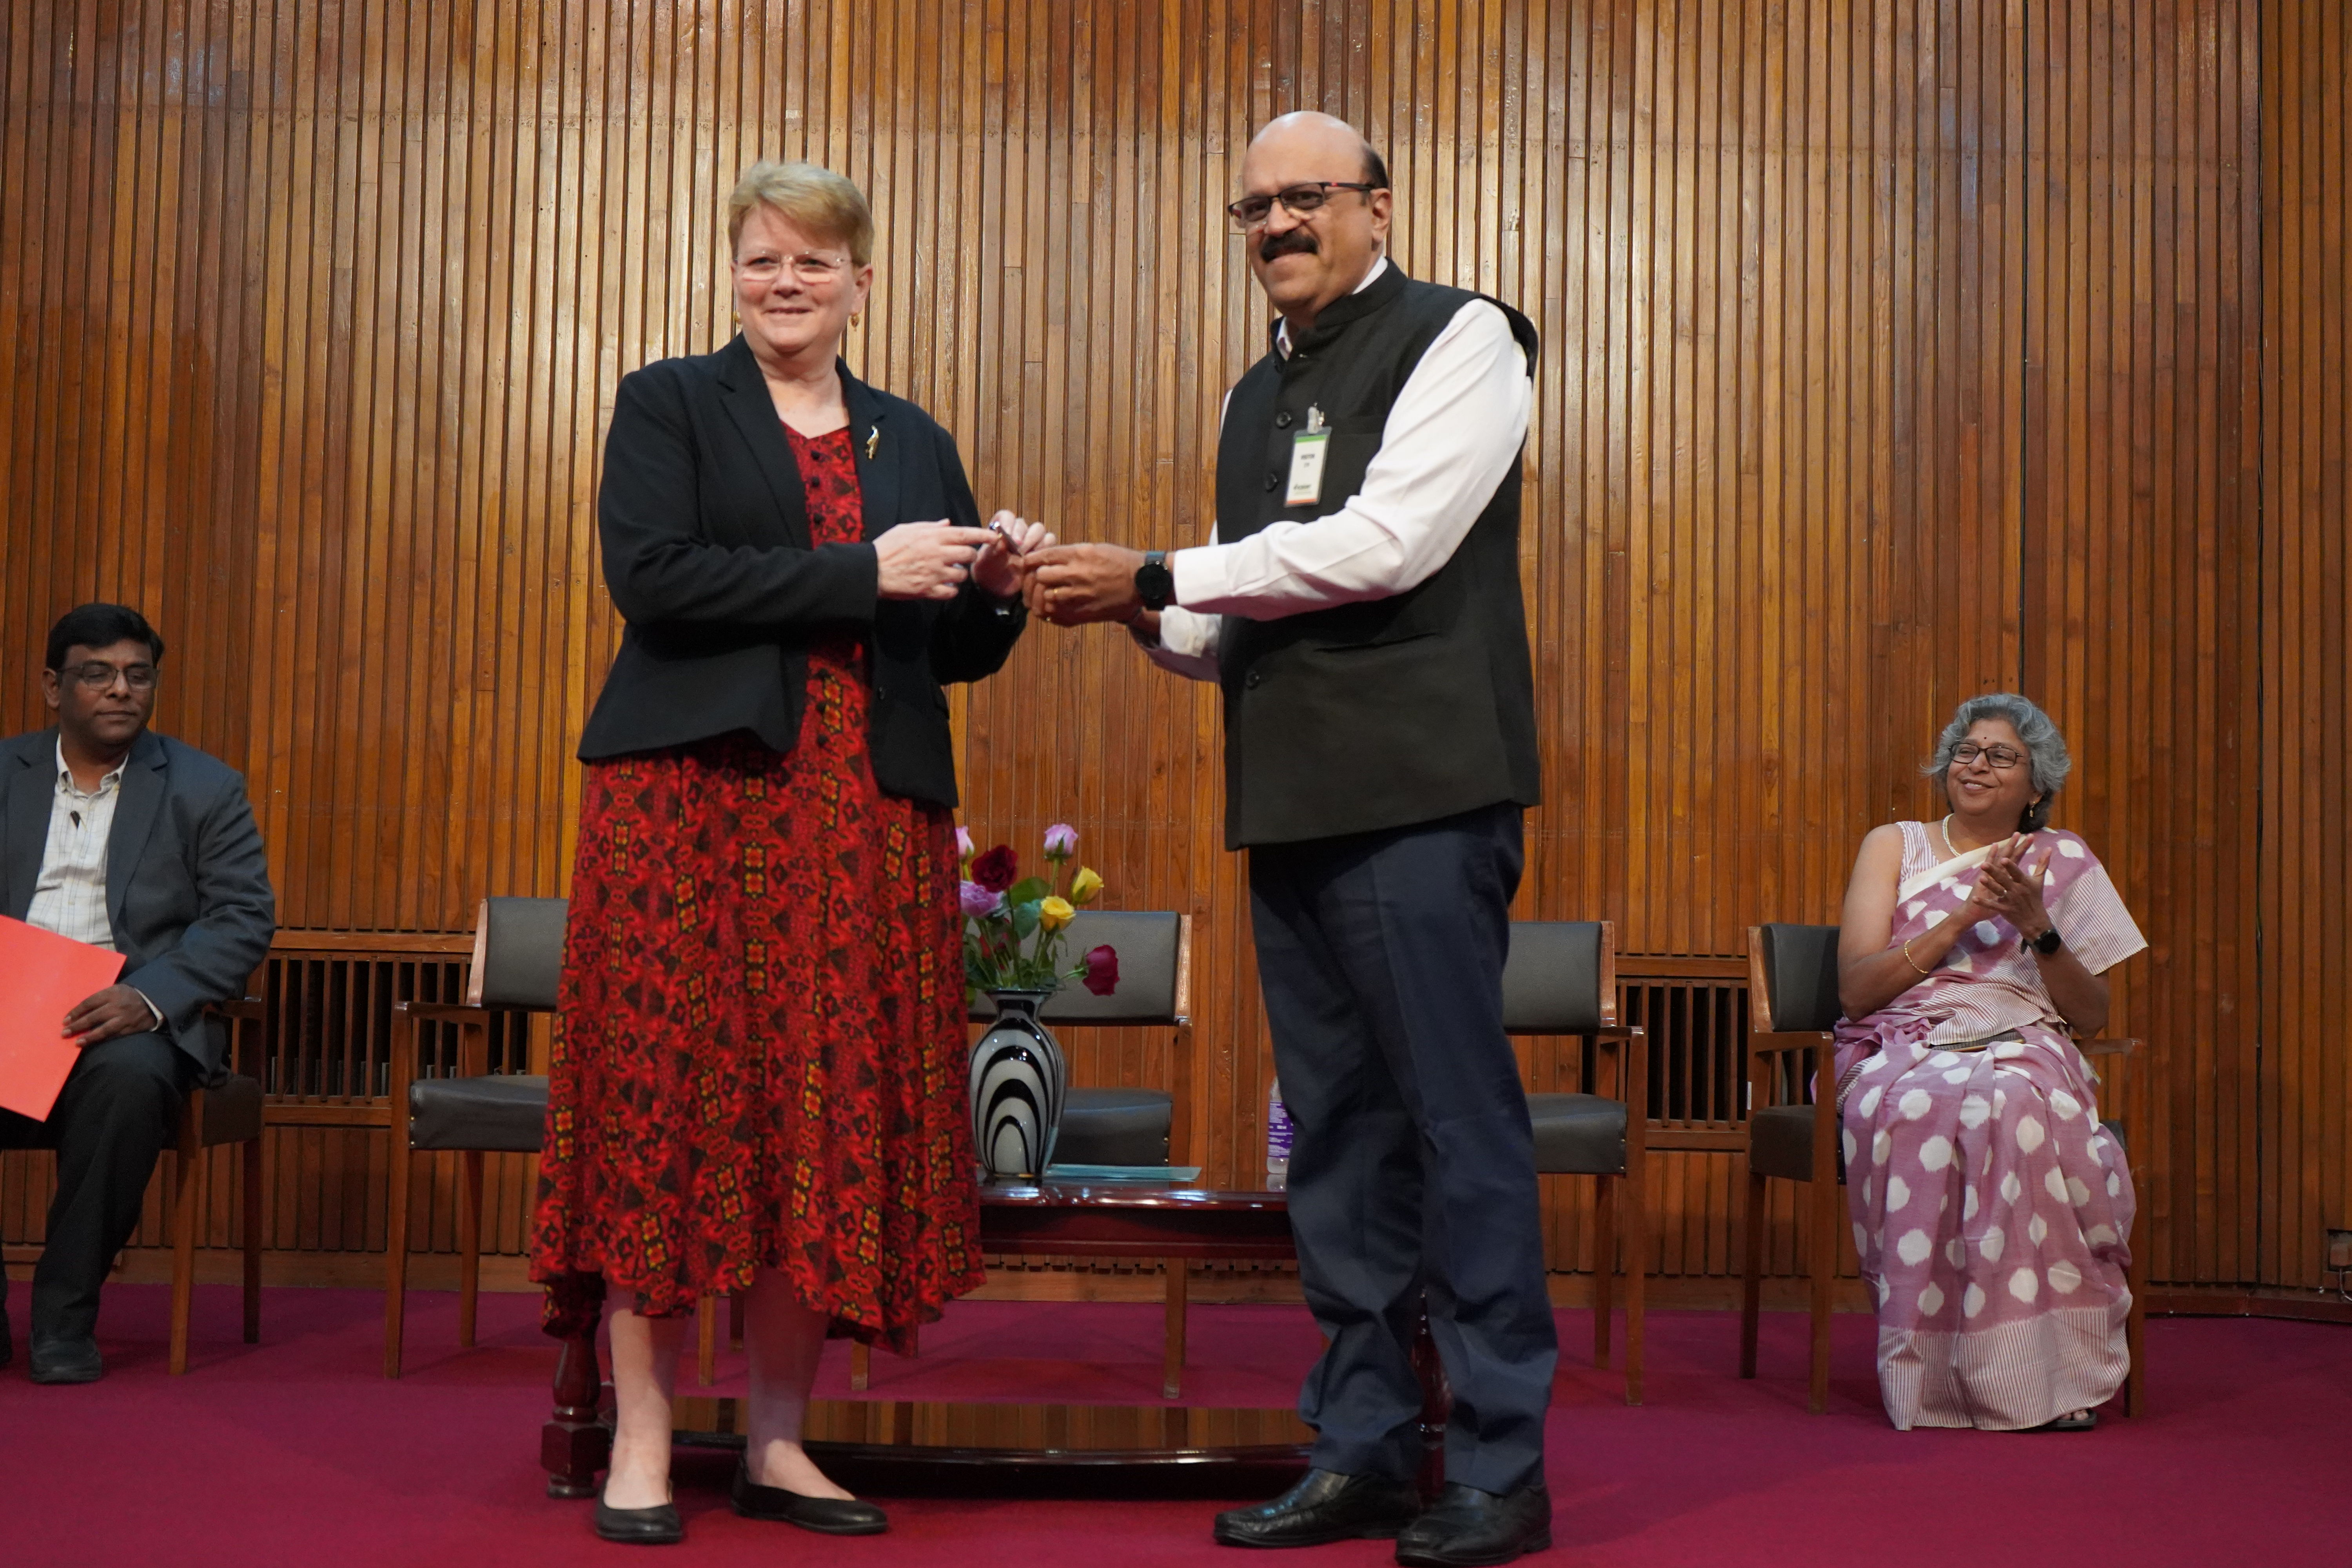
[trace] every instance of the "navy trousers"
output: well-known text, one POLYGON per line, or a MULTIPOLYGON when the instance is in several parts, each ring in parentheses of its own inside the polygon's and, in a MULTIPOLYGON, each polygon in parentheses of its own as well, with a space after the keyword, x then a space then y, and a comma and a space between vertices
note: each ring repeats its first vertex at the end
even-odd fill
POLYGON ((100 1042, 81 1051, 45 1125, 0 1109, 0 1145, 56 1148, 57 1185, 32 1289, 32 1333, 37 1340, 89 1337, 95 1330, 102 1282, 115 1258, 137 1226, 147 1185, 162 1151, 173 1143, 186 1095, 201 1076, 195 1062, 160 1033, 141 1033, 100 1042))
POLYGON ((1301 1392, 1300 1415, 1318 1433, 1312 1463, 1328 1470, 1408 1479, 1419 1470, 1422 1393, 1410 1359, 1423 1299, 1455 1401, 1446 1439, 1446 1479, 1500 1493, 1542 1479, 1543 1428, 1558 1348, 1547 1289, 1529 1115, 1501 1015, 1501 974, 1508 941, 1508 909, 1523 867, 1521 809, 1501 805, 1405 829, 1251 849, 1249 865, 1255 945, 1283 1097, 1296 1133, 1288 1168, 1288 1207, 1307 1301, 1329 1342, 1301 1392))

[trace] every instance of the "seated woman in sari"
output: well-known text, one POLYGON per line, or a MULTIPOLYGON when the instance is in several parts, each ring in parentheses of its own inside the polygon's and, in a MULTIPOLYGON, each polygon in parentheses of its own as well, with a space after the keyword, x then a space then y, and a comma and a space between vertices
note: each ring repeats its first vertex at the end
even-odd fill
POLYGON ((2147 945, 2100 864, 2080 836, 2045 826, 2072 763, 2054 723, 2026 698, 2001 693, 1965 700, 1942 735, 1929 772, 1948 811, 1939 822, 1882 825, 1864 839, 1845 900, 1841 939, 1837 1070, 1848 1192, 1863 1275, 1878 1297, 1880 1385, 1894 1426, 2084 1430, 2126 1375, 2126 1244, 2136 1199, 2123 1152, 2100 1125, 2092 1077, 2069 1035, 2095 1035, 2108 1016, 2107 969, 2147 945))

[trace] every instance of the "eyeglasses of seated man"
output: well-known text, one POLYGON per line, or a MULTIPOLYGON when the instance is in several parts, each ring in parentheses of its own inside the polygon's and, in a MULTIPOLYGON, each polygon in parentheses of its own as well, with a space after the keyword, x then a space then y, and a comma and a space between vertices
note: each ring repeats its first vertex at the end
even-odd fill
POLYGON ((136 663, 121 666, 94 660, 67 667, 58 672, 60 676, 76 681, 84 690, 101 692, 111 689, 119 679, 134 691, 146 691, 157 685, 157 668, 150 663, 136 663))

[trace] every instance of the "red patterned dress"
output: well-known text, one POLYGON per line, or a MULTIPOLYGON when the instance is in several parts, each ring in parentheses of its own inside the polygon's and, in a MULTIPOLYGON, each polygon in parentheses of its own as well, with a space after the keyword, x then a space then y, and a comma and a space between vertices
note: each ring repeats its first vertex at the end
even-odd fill
MULTIPOLYGON (((743 733, 586 765, 532 1258, 533 1278, 548 1284, 546 1327, 562 1336, 592 1324, 608 1282, 650 1316, 682 1313, 707 1293, 745 1289, 758 1268, 782 1269, 806 1304, 832 1315, 835 1331, 906 1348, 915 1329, 982 1279, 967 1095, 956 855, 950 812, 879 792, 867 758, 870 690, 862 640, 845 635, 811 649, 806 707, 795 750, 780 756, 743 733)), ((788 430, 815 545, 860 539, 863 510, 848 432, 808 439, 788 430)))

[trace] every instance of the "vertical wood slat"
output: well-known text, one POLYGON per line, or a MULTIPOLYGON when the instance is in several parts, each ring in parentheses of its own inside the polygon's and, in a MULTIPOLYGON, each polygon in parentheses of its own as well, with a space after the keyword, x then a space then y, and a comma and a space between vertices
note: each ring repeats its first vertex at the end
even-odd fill
MULTIPOLYGON (((1015 505, 1068 534, 1181 546, 1205 536, 1218 397, 1263 342, 1264 307, 1220 213, 1254 126, 1293 106, 1353 115, 1389 152, 1402 266, 1527 305, 1543 330, 1523 554, 1545 731, 1549 804, 1531 816, 1523 917, 1616 919, 1628 953, 1729 955, 1756 919, 1831 919, 1853 842, 1870 823, 1929 809, 1913 763, 1958 695, 2022 683, 2067 725, 2080 763, 2066 809, 2106 855, 2158 949, 2122 975, 2122 1021, 2162 1049, 2149 1165, 2159 1279, 2310 1279, 2318 1226, 2347 1222, 2341 934, 2313 912, 2343 870, 2343 233, 2345 24, 2325 1, 2010 0, 1444 0, 1426 5, 782 0, 440 7, 13 0, 0 5, 0 647, 23 648, 79 597, 135 596, 174 643, 160 721, 247 771, 289 924, 390 932, 462 930, 483 892, 562 892, 578 783, 568 755, 616 631, 593 555, 600 435, 618 375, 652 356, 708 350, 729 330, 717 198, 752 154, 819 157, 864 182, 881 216, 880 289, 850 358, 956 430, 984 506, 1015 505)), ((1037 630, 1003 676, 956 703, 974 828, 1032 850, 1047 822, 1076 821, 1121 903, 1196 915, 1199 1115, 1220 1178, 1255 1169, 1268 1071, 1239 859, 1221 852, 1216 697, 1146 670, 1115 636, 1037 630)), ((319 1207, 342 1133, 273 1136, 274 1224, 322 1246, 382 1222, 319 1207)), ((1697 1155, 1670 1173, 1686 1258, 1727 1257, 1729 1185, 1697 1155)), ((1091 1047, 1086 1070, 1121 1079, 1158 1070, 1148 1041, 1091 1047)), ((0 690, 10 729, 40 717, 22 678, 0 690)))

